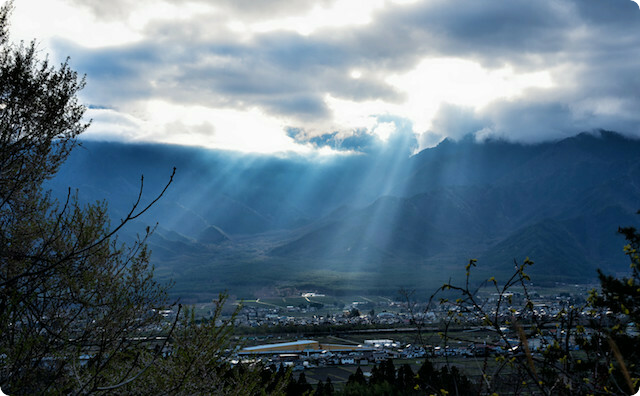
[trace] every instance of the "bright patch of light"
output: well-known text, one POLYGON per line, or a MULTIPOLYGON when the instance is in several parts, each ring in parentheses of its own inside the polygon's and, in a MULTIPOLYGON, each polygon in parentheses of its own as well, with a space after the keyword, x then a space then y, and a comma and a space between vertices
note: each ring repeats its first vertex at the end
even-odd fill
POLYGON ((362 75, 362 73, 358 70, 352 70, 350 74, 351 78, 355 79, 359 79, 362 75))
POLYGON ((379 115, 396 114, 400 107, 396 105, 391 105, 381 100, 357 102, 328 95, 323 99, 333 114, 332 125, 325 126, 325 130, 330 130, 351 131, 364 128, 371 130, 378 124, 377 119, 379 115))
POLYGON ((151 4, 144 2, 129 4, 132 8, 122 17, 98 17, 87 7, 74 6, 69 2, 61 0, 21 0, 15 3, 15 8, 11 18, 11 35, 14 40, 30 41, 35 38, 40 42, 44 38, 60 38, 68 40, 85 47, 92 48, 129 44, 144 39, 144 30, 148 23, 161 20, 185 21, 213 10, 211 6, 200 3, 190 2, 177 4, 172 2, 155 2, 151 4))
POLYGON ((245 33, 249 30, 248 29, 247 25, 241 21, 237 20, 234 20, 227 23, 227 27, 233 32, 238 33, 245 33))
POLYGON ((250 29, 257 33, 261 33, 279 30, 291 30, 303 35, 308 35, 322 28, 338 28, 350 26, 366 25, 372 21, 372 15, 375 11, 380 9, 385 6, 385 0, 371 0, 364 2, 357 0, 339 0, 328 7, 316 6, 305 15, 288 17, 280 19, 266 21, 254 24, 250 29))
POLYGON ((87 116, 93 120, 88 130, 83 134, 83 138, 97 140, 114 139, 126 141, 159 142, 172 144, 200 146, 215 149, 223 149, 236 151, 273 154, 292 152, 323 157, 329 157, 337 155, 347 155, 352 152, 337 151, 328 146, 314 147, 309 144, 302 145, 296 143, 283 132, 284 125, 282 121, 272 118, 256 109, 245 112, 233 110, 222 110, 209 109, 198 106, 179 106, 161 101, 154 101, 141 106, 146 108, 145 112, 136 111, 138 117, 112 109, 88 109, 87 116))
MULTIPOLYGON (((11 37, 13 41, 23 40, 27 42, 36 39, 40 44, 45 37, 51 38, 56 37, 66 39, 86 47, 98 47, 124 44, 134 42, 142 38, 141 34, 132 28, 124 21, 108 21, 98 20, 89 10, 82 7, 73 7, 69 3, 59 0, 20 0, 15 6, 11 19, 11 37)), ((44 42, 47 47, 52 44, 44 42)))
POLYGON ((319 126, 317 130, 322 131, 330 130, 337 131, 348 137, 354 130, 364 129, 378 136, 381 140, 386 141, 396 130, 396 125, 392 122, 379 122, 379 116, 386 115, 399 115, 403 114, 403 104, 391 104, 380 100, 357 102, 327 95, 325 95, 325 102, 331 110, 333 117, 330 124, 319 126))
POLYGON ((309 152, 311 148, 296 143, 283 132, 286 126, 285 120, 270 116, 258 109, 245 110, 225 109, 215 109, 197 105, 181 105, 159 100, 152 100, 140 105, 138 112, 140 122, 138 140, 150 140, 168 143, 196 145, 205 147, 263 153, 284 152, 284 151, 309 152))
POLYGON ((332 124, 324 126, 325 130, 351 131, 364 128, 374 133, 385 141, 392 131, 390 127, 378 122, 378 115, 392 115, 412 120, 416 133, 420 133, 430 129, 432 120, 442 104, 446 103, 468 107, 478 110, 497 99, 514 97, 523 93, 527 88, 548 88, 553 86, 549 72, 544 71, 524 74, 518 74, 508 67, 496 70, 488 70, 471 61, 456 59, 429 59, 422 62, 413 70, 407 73, 388 77, 386 81, 408 97, 403 104, 390 103, 379 100, 358 102, 329 95, 325 95, 325 102, 333 114, 332 124))
POLYGON ((135 140, 140 130, 143 126, 143 122, 135 117, 128 114, 119 112, 113 109, 97 109, 89 108, 86 113, 86 118, 93 120, 90 126, 84 134, 83 132, 83 138, 104 139, 115 139, 129 141, 135 140))
POLYGON ((426 130, 430 127, 431 121, 442 103, 455 104, 480 109, 496 99, 515 97, 528 88, 549 88, 553 86, 550 74, 546 71, 523 74, 516 74, 509 66, 496 70, 486 70, 479 64, 472 61, 459 59, 442 58, 423 60, 413 71, 400 75, 393 75, 387 78, 386 82, 394 86, 409 97, 401 110, 404 116, 412 120, 417 130, 426 130))
POLYGON ((394 123, 392 122, 382 122, 374 127, 372 132, 382 139, 383 141, 387 141, 390 135, 394 133, 396 131, 396 127, 394 123))

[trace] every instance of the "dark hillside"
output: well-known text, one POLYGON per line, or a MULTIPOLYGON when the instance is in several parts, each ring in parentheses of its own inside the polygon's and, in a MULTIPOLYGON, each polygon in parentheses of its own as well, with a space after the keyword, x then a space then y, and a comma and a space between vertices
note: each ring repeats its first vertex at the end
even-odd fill
POLYGON ((611 132, 580 135, 553 143, 522 145, 500 141, 477 142, 469 138, 457 142, 447 140, 410 158, 397 158, 393 169, 383 166, 387 160, 368 155, 306 159, 295 155, 281 158, 240 154, 177 146, 87 142, 71 158, 50 185, 58 196, 64 196, 67 185, 80 190, 80 200, 108 199, 114 221, 123 216, 137 195, 141 173, 145 176, 146 198, 158 193, 175 165, 178 169, 175 181, 163 199, 139 223, 139 229, 128 229, 125 238, 159 221, 160 227, 150 242, 159 276, 175 278, 177 290, 193 290, 203 296, 229 287, 244 293, 284 284, 316 285, 318 289, 340 286, 393 293, 401 286, 444 279, 462 266, 470 258, 478 258, 484 269, 501 273, 511 270, 514 259, 521 260, 528 256, 537 263, 531 272, 543 279, 579 282, 595 280, 595 267, 624 272, 628 265, 621 251, 622 240, 616 233, 618 226, 637 224, 636 210, 640 207, 640 142, 611 132))

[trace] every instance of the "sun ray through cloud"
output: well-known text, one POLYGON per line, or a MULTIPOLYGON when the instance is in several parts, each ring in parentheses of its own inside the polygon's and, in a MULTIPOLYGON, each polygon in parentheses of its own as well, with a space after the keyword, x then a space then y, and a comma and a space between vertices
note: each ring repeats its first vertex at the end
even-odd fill
POLYGON ((12 34, 18 39, 39 38, 39 47, 57 61, 70 54, 72 65, 88 75, 88 89, 82 94, 86 101, 121 113, 121 117, 103 112, 89 131, 113 139, 132 138, 265 153, 293 151, 310 154, 319 147, 298 144, 287 135, 289 128, 298 128, 313 137, 338 131, 344 138, 361 132, 386 135, 389 131, 375 121, 379 114, 411 120, 416 136, 451 136, 447 130, 434 131, 433 124, 443 106, 460 106, 474 112, 481 136, 500 136, 516 141, 540 141, 595 128, 616 129, 630 135, 640 134, 640 121, 637 111, 637 80, 632 77, 638 63, 638 5, 626 0, 611 1, 605 6, 568 0, 533 2, 518 0, 503 7, 492 1, 485 6, 460 7, 441 1, 379 1, 362 4, 352 1, 309 1, 286 7, 279 1, 247 8, 244 3, 193 1, 186 3, 118 0, 107 9, 98 2, 24 0, 15 6, 12 34), (522 112, 549 116, 557 126, 551 131, 536 134, 535 117, 516 117, 522 112))

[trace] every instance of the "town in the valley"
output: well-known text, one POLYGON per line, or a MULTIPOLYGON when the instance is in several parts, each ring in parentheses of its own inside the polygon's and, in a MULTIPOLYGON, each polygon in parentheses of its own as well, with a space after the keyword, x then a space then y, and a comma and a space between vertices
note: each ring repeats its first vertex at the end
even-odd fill
MULTIPOLYGON (((227 352, 231 363, 260 363, 291 368, 296 376, 303 371, 310 382, 331 378, 334 383, 345 382, 359 367, 365 376, 370 375, 373 366, 389 359, 397 365, 408 364, 416 369, 427 359, 436 365, 455 365, 472 377, 479 374, 479 362, 490 361, 524 353, 520 348, 525 344, 531 354, 536 354, 555 341, 569 344, 571 349, 579 350, 572 333, 567 336, 562 318, 568 311, 572 313, 575 326, 592 314, 584 307, 590 287, 583 285, 562 285, 543 292, 533 288, 499 294, 487 290, 478 293, 477 299, 490 317, 490 322, 483 321, 476 310, 462 302, 445 299, 433 299, 429 304, 407 293, 394 299, 383 297, 335 297, 313 292, 307 292, 286 296, 274 296, 232 303, 219 321, 234 319, 234 347, 227 352), (542 324, 542 330, 532 336, 531 327, 542 324)), ((215 304, 196 304, 196 312, 202 321, 212 315, 215 304)), ((171 310, 163 314, 170 318, 171 310)))

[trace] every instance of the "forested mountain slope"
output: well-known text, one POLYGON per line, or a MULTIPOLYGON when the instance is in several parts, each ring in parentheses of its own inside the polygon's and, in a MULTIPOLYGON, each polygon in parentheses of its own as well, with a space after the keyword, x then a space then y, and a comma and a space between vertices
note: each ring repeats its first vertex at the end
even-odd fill
MULTIPOLYGON (((378 158, 373 155, 344 155, 308 159, 300 156, 270 157, 165 145, 84 142, 49 186, 62 198, 69 187, 78 188, 80 200, 108 199, 114 223, 128 210, 135 199, 143 173, 146 196, 152 196, 164 186, 174 165, 177 169, 176 180, 153 210, 138 225, 160 224, 150 243, 158 276, 176 279, 176 292, 202 299, 224 288, 250 295, 253 290, 286 286, 313 288, 337 292, 347 290, 394 293, 400 286, 433 285, 462 268, 469 258, 478 258, 483 272, 500 274, 512 269, 514 259, 521 261, 527 256, 537 262, 530 272, 541 281, 565 281, 586 282, 596 278, 595 268, 624 272, 626 265, 616 227, 637 224, 639 220, 634 214, 640 207, 640 142, 612 132, 599 132, 536 145, 523 145, 501 141, 448 140, 408 158, 378 158)), ((128 229, 125 239, 140 230, 128 229)))

